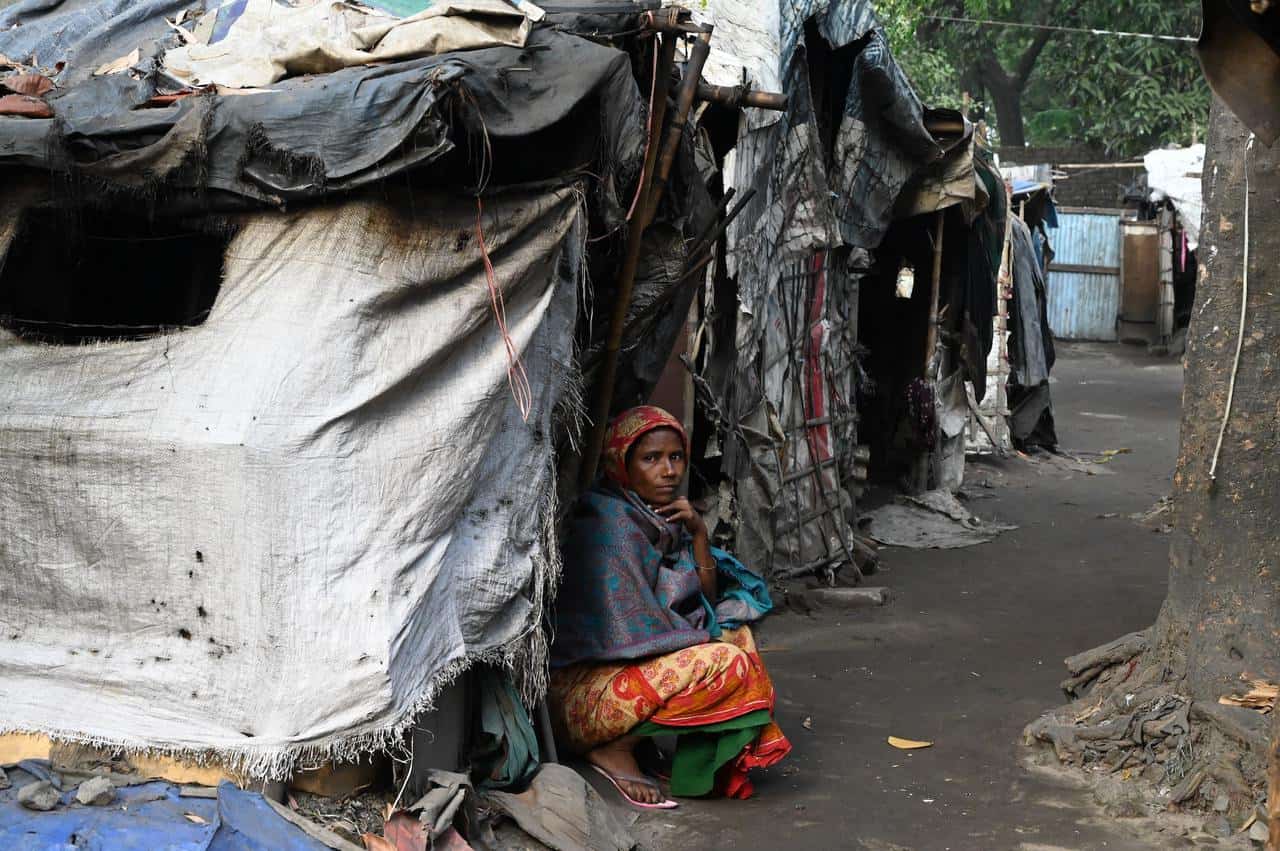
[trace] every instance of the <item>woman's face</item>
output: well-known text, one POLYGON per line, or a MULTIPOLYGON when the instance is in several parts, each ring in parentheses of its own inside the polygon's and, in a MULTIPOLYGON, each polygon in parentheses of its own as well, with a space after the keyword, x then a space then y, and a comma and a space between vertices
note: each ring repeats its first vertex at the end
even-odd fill
POLYGON ((672 502, 677 497, 677 490, 683 479, 687 466, 687 459, 683 443, 678 433, 670 428, 659 428, 645 434, 633 445, 627 461, 627 472, 632 489, 651 507, 662 507, 672 502))

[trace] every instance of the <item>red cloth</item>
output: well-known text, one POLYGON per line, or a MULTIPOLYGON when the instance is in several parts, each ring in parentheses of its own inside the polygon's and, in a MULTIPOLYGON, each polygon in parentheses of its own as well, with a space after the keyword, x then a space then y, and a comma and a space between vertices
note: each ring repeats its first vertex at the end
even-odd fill
POLYGON ((605 435, 605 446, 601 466, 605 475, 623 488, 631 489, 626 467, 627 452, 633 444, 647 433, 659 428, 670 428, 678 432, 687 454, 688 450, 688 437, 680 421, 663 409, 655 406, 637 406, 623 412, 611 421, 605 435))

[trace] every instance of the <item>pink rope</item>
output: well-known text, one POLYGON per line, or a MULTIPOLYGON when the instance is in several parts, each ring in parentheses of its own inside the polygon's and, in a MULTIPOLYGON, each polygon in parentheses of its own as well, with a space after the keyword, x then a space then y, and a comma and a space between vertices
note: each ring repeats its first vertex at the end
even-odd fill
POLYGON ((514 342, 511 337, 507 325, 504 300, 497 283, 495 270, 488 253, 482 225, 483 209, 481 199, 477 195, 476 235, 484 266, 494 315, 505 347, 508 363, 507 375, 509 386, 523 421, 527 423, 532 409, 532 390, 526 371, 514 342))
MULTIPOLYGON (((652 126, 656 92, 656 83, 658 72, 658 58, 659 48, 655 38, 653 53, 653 69, 649 102, 649 107, 646 125, 645 146, 642 158, 642 171, 637 183, 636 191, 625 219, 630 221, 635 211, 646 181, 646 177, 644 164, 647 160, 652 132, 652 126)), ((650 12, 649 16, 652 21, 652 13, 650 12)))

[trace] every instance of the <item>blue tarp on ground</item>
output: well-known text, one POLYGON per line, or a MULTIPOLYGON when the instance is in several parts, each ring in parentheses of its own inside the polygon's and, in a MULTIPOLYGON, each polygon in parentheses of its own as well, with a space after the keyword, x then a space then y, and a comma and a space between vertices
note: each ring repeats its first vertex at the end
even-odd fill
POLYGON ((51 776, 47 764, 29 761, 5 768, 13 786, 0 792, 0 847, 6 851, 202 851, 326 851, 327 847, 311 838, 277 814, 259 794, 246 792, 227 782, 219 786, 217 799, 179 796, 179 786, 161 780, 117 788, 117 800, 109 806, 88 807, 75 803, 75 787, 64 782, 60 806, 46 813, 23 808, 16 799, 20 788, 51 776))

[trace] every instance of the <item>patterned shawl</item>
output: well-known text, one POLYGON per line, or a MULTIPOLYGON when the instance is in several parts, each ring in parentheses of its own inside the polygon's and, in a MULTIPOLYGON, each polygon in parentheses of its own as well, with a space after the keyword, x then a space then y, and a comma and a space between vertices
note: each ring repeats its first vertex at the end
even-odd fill
POLYGON ((628 410, 613 421, 607 434, 604 470, 607 479, 585 494, 576 505, 564 549, 564 575, 557 601, 555 641, 552 650, 552 665, 559 667, 583 661, 630 660, 669 652, 710 641, 709 620, 688 535, 682 525, 666 522, 627 487, 625 467, 627 450, 640 436, 656 428, 671 427, 688 443, 680 423, 660 408, 645 407, 628 410))

